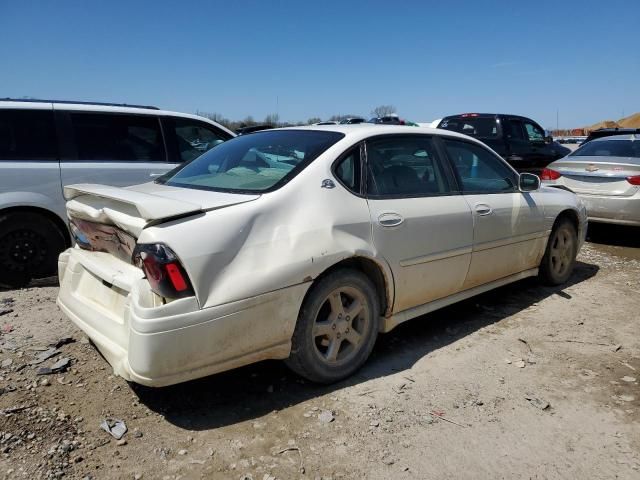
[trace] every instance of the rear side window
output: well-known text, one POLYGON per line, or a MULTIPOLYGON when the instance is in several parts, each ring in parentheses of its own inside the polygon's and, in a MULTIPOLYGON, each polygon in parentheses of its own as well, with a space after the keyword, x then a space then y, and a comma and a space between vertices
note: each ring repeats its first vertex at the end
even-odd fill
POLYGON ((351 150, 344 158, 339 161, 334 170, 335 175, 346 188, 356 194, 360 193, 360 181, 361 177, 360 160, 360 146, 358 146, 351 150))
POLYGON ((74 131, 78 154, 78 159, 82 161, 90 160, 109 161, 165 161, 166 157, 158 118, 152 116, 91 113, 70 113, 71 122, 74 131))
POLYGON ((184 162, 189 162, 215 146, 227 140, 229 136, 215 130, 202 122, 187 119, 175 118, 173 121, 177 144, 179 157, 179 161, 184 162))
POLYGON ((0 160, 54 160, 58 158, 57 142, 55 132, 53 112, 49 110, 0 110, 0 160))
POLYGON ((517 175, 500 160, 487 150, 477 145, 461 141, 446 139, 444 142, 447 153, 454 166, 464 193, 497 193, 517 191, 517 175))
POLYGON ((401 197, 415 197, 439 195, 450 193, 449 185, 443 171, 431 138, 420 136, 396 136, 387 138, 376 139, 367 142, 367 190, 370 197, 384 198, 401 197))

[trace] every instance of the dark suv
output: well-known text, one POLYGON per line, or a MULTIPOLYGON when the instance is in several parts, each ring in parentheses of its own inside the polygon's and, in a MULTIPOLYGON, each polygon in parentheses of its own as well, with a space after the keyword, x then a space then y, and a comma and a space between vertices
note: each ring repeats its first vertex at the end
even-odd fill
POLYGON ((571 151, 553 141, 551 137, 546 136, 544 130, 533 120, 521 116, 506 114, 466 113, 443 118, 437 128, 450 130, 472 136, 486 144, 499 154, 519 172, 529 172, 538 174, 551 162, 567 155, 571 151))

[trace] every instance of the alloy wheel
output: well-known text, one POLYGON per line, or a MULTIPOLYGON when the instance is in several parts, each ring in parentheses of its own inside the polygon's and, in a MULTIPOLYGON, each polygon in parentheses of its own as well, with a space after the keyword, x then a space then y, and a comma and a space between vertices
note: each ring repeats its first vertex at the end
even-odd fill
POLYGON ((325 363, 332 366, 347 363, 361 350, 367 337, 368 329, 371 328, 370 311, 365 295, 356 288, 346 286, 335 289, 326 297, 319 310, 313 326, 312 332, 316 355, 325 363))
POLYGON ((559 276, 563 276, 572 265, 573 259, 574 246, 573 237, 567 228, 559 228, 555 236, 554 236, 550 251, 551 267, 554 273, 559 276))

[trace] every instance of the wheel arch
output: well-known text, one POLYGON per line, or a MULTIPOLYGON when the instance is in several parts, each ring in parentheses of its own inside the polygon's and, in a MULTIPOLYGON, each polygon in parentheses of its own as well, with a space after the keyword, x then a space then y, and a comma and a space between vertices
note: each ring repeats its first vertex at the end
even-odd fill
POLYGON ((312 285, 307 291, 305 298, 311 291, 314 284, 324 277, 337 270, 344 269, 351 269, 359 271, 366 275, 372 282, 376 289, 380 303, 380 311, 382 316, 389 316, 391 313, 391 308, 393 304, 393 281, 390 270, 387 271, 380 262, 369 257, 361 256, 353 256, 344 259, 330 266, 314 279, 312 285))
POLYGON ((571 209, 565 209, 560 212, 556 217, 552 229, 555 228, 558 223, 563 219, 568 219, 574 226, 579 237, 580 234, 580 222, 578 214, 575 210, 571 209))
POLYGON ((52 211, 45 208, 34 206, 12 206, 0 210, 0 216, 12 213, 32 213, 40 215, 51 221, 57 228, 63 237, 67 248, 71 246, 71 239, 69 231, 66 224, 63 221, 57 214, 52 211))

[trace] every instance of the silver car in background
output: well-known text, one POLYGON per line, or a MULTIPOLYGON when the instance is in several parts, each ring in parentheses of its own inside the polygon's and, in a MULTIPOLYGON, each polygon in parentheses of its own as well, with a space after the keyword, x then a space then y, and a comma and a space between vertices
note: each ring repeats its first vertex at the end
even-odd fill
POLYGON ((542 173, 541 178, 545 184, 566 188, 577 194, 585 203, 590 221, 597 222, 640 226, 640 136, 632 134, 605 137, 588 142, 569 155, 550 164, 542 173))

